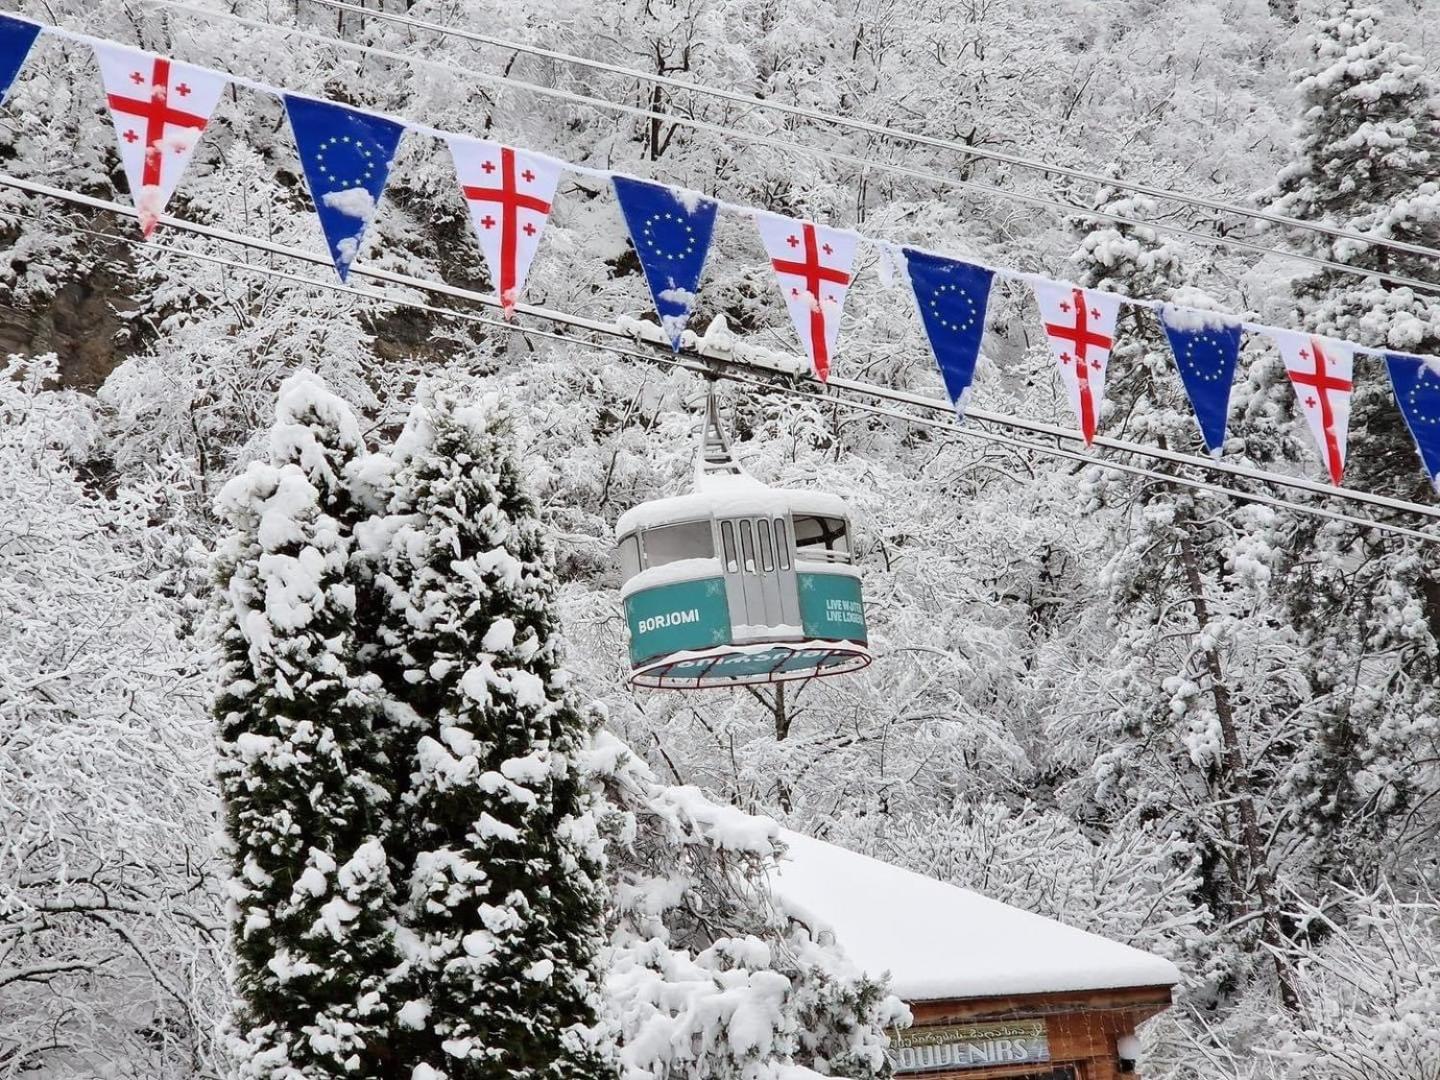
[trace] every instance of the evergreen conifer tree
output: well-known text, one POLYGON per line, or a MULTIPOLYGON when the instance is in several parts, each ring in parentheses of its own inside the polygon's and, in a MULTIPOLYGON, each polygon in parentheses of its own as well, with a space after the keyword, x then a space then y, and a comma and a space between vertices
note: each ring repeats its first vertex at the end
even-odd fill
POLYGON ((590 796, 575 762, 589 729, 570 697, 559 661, 551 558, 512 443, 511 423, 494 395, 464 407, 442 395, 416 407, 392 457, 389 512, 369 529, 379 647, 374 661, 393 700, 388 741, 395 776, 406 776, 394 841, 395 871, 407 892, 401 915, 405 962, 393 981, 404 1037, 402 1056, 415 1080, 490 1078, 594 1079, 614 1072, 602 1030, 595 961, 603 940, 602 856, 590 796))
MULTIPOLYGON (((1382 239, 1440 248, 1440 101, 1420 59, 1380 34, 1381 9, 1356 0, 1325 0, 1314 15, 1306 66, 1296 73, 1300 115, 1294 160, 1280 173, 1270 210, 1382 239)), ((1440 354, 1440 306, 1432 294, 1324 267, 1295 280, 1292 286, 1296 326, 1375 348, 1430 355, 1440 354)), ((1353 451, 1346 482, 1410 499, 1424 497, 1429 491, 1377 357, 1358 355, 1351 421, 1353 451)), ((1440 268, 1432 257, 1311 233, 1297 233, 1297 242, 1305 253, 1347 265, 1440 284, 1440 268)))
MULTIPOLYGON (((1308 519, 1296 522, 1291 548, 1300 553, 1280 584, 1292 623, 1301 631, 1307 695, 1301 714, 1309 725, 1305 748, 1286 779, 1299 821, 1310 830, 1313 866, 1321 880, 1342 872, 1373 881, 1376 844, 1391 822, 1410 812, 1417 796, 1412 746, 1416 731, 1434 727, 1440 696, 1440 567, 1427 544, 1401 537, 1308 519)), ((1375 237, 1440 248, 1440 104, 1420 60, 1380 33, 1381 10, 1353 0, 1328 0, 1313 11, 1308 63, 1296 74, 1301 111, 1295 160, 1280 174, 1271 209, 1375 237)), ((1440 303, 1433 294, 1324 268, 1292 284, 1295 326, 1381 349, 1440 356, 1440 303)), ((1377 354, 1356 353, 1346 483, 1368 490, 1424 502, 1432 496, 1377 354)), ((1432 258, 1314 234, 1296 241, 1306 253, 1369 270, 1440 283, 1440 268, 1432 258)))
POLYGON ((607 1005, 618 1029, 622 1070, 630 1077, 704 1076, 713 1080, 814 1080, 817 1074, 854 1080, 887 1080, 891 1073, 883 1032, 910 1021, 906 1007, 880 982, 854 969, 838 943, 774 905, 767 883, 768 871, 785 852, 776 823, 712 801, 696 788, 665 785, 615 737, 601 731, 586 758, 584 773, 601 796, 600 828, 606 840, 615 899, 607 948, 607 1005))
MULTIPOLYGON (((1102 572, 1114 637, 1104 666, 1118 673, 1117 684, 1109 690, 1115 746, 1096 761, 1097 793, 1135 827, 1155 817, 1174 821, 1200 856, 1200 905, 1227 923, 1242 917, 1252 924, 1251 952, 1273 956, 1279 991, 1286 1000, 1294 999, 1291 975, 1279 958, 1285 935, 1268 848, 1263 793, 1273 769, 1249 735, 1266 728, 1265 701, 1241 688, 1258 674, 1245 657, 1237 656, 1236 634, 1223 630, 1247 622, 1244 634, 1259 642, 1269 638, 1263 618, 1270 606, 1263 590, 1246 589, 1237 552, 1270 532, 1270 517, 1254 515, 1220 495, 1124 474, 1093 483, 1094 500, 1122 512, 1107 516, 1117 527, 1104 539, 1109 558, 1102 572)), ((1174 357, 1156 313, 1130 304, 1123 309, 1110 362, 1107 415, 1133 440, 1201 455, 1206 451, 1174 357)), ((1145 228, 1101 223, 1085 232, 1076 258, 1079 284, 1204 312, 1217 305, 1187 283, 1180 254, 1145 228)), ((1097 207, 1112 214, 1143 218, 1156 213, 1149 201, 1106 190, 1097 207)), ((1203 958, 1213 985, 1226 984, 1240 974, 1231 958, 1212 955, 1203 958)))
POLYGON ((389 799, 372 729, 377 681, 356 670, 354 641, 355 591, 348 568, 354 512, 343 472, 362 450, 359 428, 349 408, 304 372, 286 381, 279 394, 268 462, 255 463, 223 488, 217 509, 231 530, 218 549, 216 607, 224 665, 222 689, 215 704, 219 743, 219 774, 235 871, 230 884, 238 1007, 236 1048, 244 1076, 285 1079, 387 1076, 385 979, 393 968, 392 892, 382 837, 389 799))

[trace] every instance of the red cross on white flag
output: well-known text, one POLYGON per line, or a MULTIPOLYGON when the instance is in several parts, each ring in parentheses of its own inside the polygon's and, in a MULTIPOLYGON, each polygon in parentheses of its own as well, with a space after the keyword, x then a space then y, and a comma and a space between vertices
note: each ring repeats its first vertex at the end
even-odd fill
POLYGON ((1304 414, 1333 484, 1339 486, 1342 480, 1346 454, 1355 347, 1335 340, 1284 330, 1271 330, 1270 334, 1279 348, 1302 413, 1304 414))
POLYGON ((228 82, 223 75, 144 52, 111 45, 94 46, 117 137, 119 152, 144 235, 148 237, 163 213, 228 82))
POLYGON ((1093 442, 1103 401, 1105 377, 1120 305, 1120 297, 1066 284, 1036 281, 1032 284, 1046 332, 1087 446, 1093 442))
POLYGON ((858 240, 855 234, 767 213, 757 213, 756 223, 792 319, 817 376, 822 381, 826 381, 839 330, 858 240))
POLYGON ((484 253, 499 298, 508 317, 513 310, 545 227, 562 170, 561 163, 487 141, 451 136, 448 141, 464 196, 470 207, 472 223, 484 253))

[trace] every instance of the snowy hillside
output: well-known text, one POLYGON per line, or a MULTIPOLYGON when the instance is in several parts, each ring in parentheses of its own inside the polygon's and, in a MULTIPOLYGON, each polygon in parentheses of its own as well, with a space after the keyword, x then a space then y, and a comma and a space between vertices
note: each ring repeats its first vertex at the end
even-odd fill
MULTIPOLYGON (((861 673, 787 686, 688 693, 631 691, 615 538, 622 513, 690 489, 706 387, 693 372, 635 358, 664 338, 607 169, 993 266, 1388 349, 1440 356, 1440 259, 1216 210, 1216 202, 1440 249, 1440 11, 1433 0, 965 0, 566 0, 506 5, 480 0, 2 0, 4 12, 429 126, 530 148, 581 167, 561 174, 520 300, 631 331, 617 343, 405 284, 335 278, 284 105, 239 83, 225 88, 168 211, 190 222, 313 253, 318 265, 161 225, 146 246, 133 219, 0 184, 0 1078, 385 1075, 387 1057, 494 1067, 484 1035, 508 1023, 547 1047, 534 1075, 884 1080, 881 1030, 904 1016, 870 956, 850 955, 766 892, 788 829, 903 868, 1116 942, 1180 978, 1174 1007, 1145 1028, 1144 1076, 1158 1080, 1435 1080, 1440 1070, 1440 549, 1434 518, 1120 452, 997 441, 995 424, 911 423, 808 378, 799 339, 755 227, 721 213, 699 291, 684 342, 794 376, 720 384, 738 460, 763 483, 833 495, 850 508, 874 662, 861 673), (304 1010, 318 983, 335 991, 322 1038, 289 1042, 263 1018, 304 1010), (557 885, 531 908, 472 871, 490 859, 557 885), (499 703, 523 719, 495 745, 469 739, 499 703)), ((90 47, 42 34, 0 109, 0 175, 130 206, 124 164, 90 47)), ((486 257, 445 143, 408 133, 381 202, 331 207, 370 226, 356 265, 491 295, 486 257)), ((875 244, 859 246, 831 375, 943 401, 946 392, 908 284, 875 244)), ((1207 453, 1165 332, 1149 310, 1121 311, 1097 425, 1101 435, 1200 459, 1207 453)), ((1000 280, 991 292, 971 406, 1074 430, 1071 400, 1027 285, 1000 280)), ((1240 470, 1327 479, 1281 352, 1252 334, 1240 356, 1222 457, 1240 470)), ((1396 502, 1437 506, 1377 354, 1356 353, 1345 485, 1396 502)))

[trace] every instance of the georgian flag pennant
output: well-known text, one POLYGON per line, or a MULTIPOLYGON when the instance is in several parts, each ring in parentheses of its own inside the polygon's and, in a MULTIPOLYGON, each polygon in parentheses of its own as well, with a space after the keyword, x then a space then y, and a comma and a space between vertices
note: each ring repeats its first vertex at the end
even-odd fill
POLYGON ((755 221, 792 319, 817 377, 826 382, 840 326, 858 242, 856 234, 760 211, 755 221))
POLYGON ((0 14, 0 103, 4 100, 12 83, 22 68, 35 41, 41 30, 40 25, 8 15, 0 14))
POLYGON ((1215 313, 1166 305, 1160 312, 1160 319, 1175 358, 1180 375, 1198 422, 1205 445, 1212 456, 1218 457, 1222 452, 1227 426, 1229 402, 1241 344, 1242 328, 1238 322, 1215 313))
POLYGON ((914 297, 932 349, 957 415, 963 420, 985 328, 985 315, 994 275, 989 269, 906 248, 904 254, 914 297))
POLYGON ((94 47, 117 138, 117 145, 143 234, 148 238, 163 213, 228 82, 222 74, 120 46, 98 44, 94 47))
POLYGON ((302 166, 337 273, 345 281, 363 243, 369 225, 375 217, 404 128, 394 120, 316 99, 286 94, 284 100, 302 166))
POLYGON ((447 140, 464 197, 469 205, 471 218, 505 314, 511 315, 538 247, 549 215, 562 170, 560 162, 492 142, 451 135, 447 140))
POLYGON ((695 193, 668 188, 662 185, 618 175, 612 178, 614 189, 653 298, 663 330, 677 353, 680 348, 681 336, 698 299, 698 289, 712 241, 718 203, 695 193))
POLYGON ((1305 417, 1333 485, 1339 486, 1342 480, 1346 455, 1355 346, 1331 339, 1287 330, 1271 329, 1269 333, 1279 348, 1302 413, 1305 417))
POLYGON ((1389 353, 1385 357, 1395 399, 1415 442, 1428 476, 1438 492, 1440 492, 1440 359, 1389 353))
POLYGON ((1115 295, 1051 281, 1033 281, 1032 285, 1046 333, 1087 446, 1092 444, 1103 400, 1105 377, 1121 300, 1115 295))

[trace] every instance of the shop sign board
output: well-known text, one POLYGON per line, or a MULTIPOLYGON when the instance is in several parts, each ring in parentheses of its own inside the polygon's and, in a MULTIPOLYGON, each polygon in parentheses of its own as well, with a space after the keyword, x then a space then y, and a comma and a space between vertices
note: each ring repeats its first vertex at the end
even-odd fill
POLYGON ((896 1074, 947 1071, 1001 1065, 1015 1065, 1050 1061, 1050 1056, 1046 1026, 1043 1020, 1019 1020, 978 1024, 919 1026, 891 1033, 890 1059, 896 1074))

